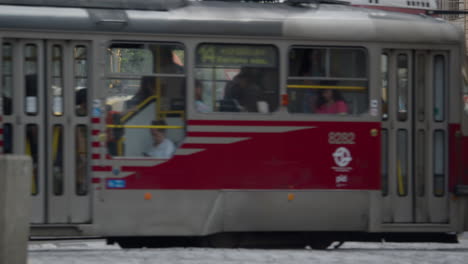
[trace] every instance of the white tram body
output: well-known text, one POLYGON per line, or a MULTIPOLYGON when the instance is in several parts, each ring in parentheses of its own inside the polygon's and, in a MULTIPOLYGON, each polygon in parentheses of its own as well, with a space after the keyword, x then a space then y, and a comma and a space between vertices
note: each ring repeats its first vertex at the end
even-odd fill
POLYGON ((317 247, 325 247, 333 240, 453 241, 455 235, 468 229, 468 134, 467 87, 464 81, 465 45, 462 31, 446 21, 433 17, 362 8, 339 4, 259 4, 255 3, 166 1, 40 1, 0 1, 0 69, 2 103, 0 109, 0 152, 32 155, 35 165, 32 191, 31 236, 102 236, 126 246, 143 245, 164 237, 219 238, 221 234, 284 234, 304 234, 317 247))

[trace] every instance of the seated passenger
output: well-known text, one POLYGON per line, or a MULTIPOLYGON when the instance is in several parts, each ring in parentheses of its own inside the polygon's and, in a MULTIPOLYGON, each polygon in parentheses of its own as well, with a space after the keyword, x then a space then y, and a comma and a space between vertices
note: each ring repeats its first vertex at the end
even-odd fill
MULTIPOLYGON (((175 151, 175 147, 174 143, 170 140, 166 138, 166 128, 151 128, 150 130, 153 142, 152 146, 147 151, 142 154, 145 156, 152 157, 160 159, 167 159, 171 158, 175 151)), ((156 126, 165 126, 168 124, 163 120, 159 120, 157 121, 152 121, 151 125, 156 126)))
POLYGON ((317 100, 316 113, 327 114, 348 114, 348 108, 341 94, 336 90, 326 89, 321 91, 317 100))
POLYGON ((195 86, 195 107, 198 112, 204 113, 211 112, 211 110, 209 106, 204 103, 203 98, 203 87, 201 82, 197 80, 196 79, 195 86))

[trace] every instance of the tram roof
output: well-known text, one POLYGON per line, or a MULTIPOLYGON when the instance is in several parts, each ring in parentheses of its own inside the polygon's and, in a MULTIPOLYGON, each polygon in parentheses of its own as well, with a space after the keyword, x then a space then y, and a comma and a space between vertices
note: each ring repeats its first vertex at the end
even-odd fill
MULTIPOLYGON (((463 33, 455 26, 440 19, 422 15, 414 15, 361 8, 344 5, 321 4, 314 7, 300 7, 283 4, 270 4, 219 2, 196 2, 176 1, 178 4, 166 9, 144 10, 137 8, 129 9, 124 6, 118 9, 87 7, 14 5, 7 0, 0 0, 0 28, 9 29, 75 31, 172 34, 190 34, 281 37, 309 40, 348 41, 372 41, 418 43, 451 43, 463 41, 463 33)), ((166 0, 156 0, 156 2, 171 2, 166 0)))

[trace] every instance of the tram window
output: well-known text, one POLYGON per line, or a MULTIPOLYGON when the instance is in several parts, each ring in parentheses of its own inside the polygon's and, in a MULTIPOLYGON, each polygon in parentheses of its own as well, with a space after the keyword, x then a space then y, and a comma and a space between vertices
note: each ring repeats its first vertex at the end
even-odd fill
POLYGON ((366 56, 364 50, 358 49, 330 49, 330 77, 347 78, 366 78, 366 70, 367 72, 366 63, 366 56), (351 68, 349 64, 353 65, 351 68))
POLYGON ((12 45, 9 43, 3 43, 2 50, 2 64, 3 68, 2 75, 2 85, 3 89, 2 92, 3 114, 7 115, 11 115, 13 112, 13 92, 14 94, 13 85, 13 70, 12 49, 12 45))
POLYGON ((75 98, 75 112, 77 116, 87 116, 88 112, 88 97, 87 93, 88 79, 88 68, 87 47, 80 45, 74 47, 74 76, 75 98))
POLYGON ((52 50, 52 68, 51 85, 50 89, 53 96, 52 105, 52 111, 53 115, 58 116, 63 115, 63 60, 63 50, 62 46, 58 45, 53 45, 52 50))
POLYGON ((64 131, 62 125, 53 125, 52 143, 52 158, 53 166, 52 170, 53 178, 53 193, 56 195, 63 195, 64 191, 64 155, 66 155, 63 150, 64 150, 64 131))
POLYGON ((399 129, 397 133, 397 161, 396 168, 397 168, 396 172, 397 188, 397 192, 399 196, 406 196, 408 192, 408 157, 409 159, 408 152, 408 135, 407 131, 403 129, 399 129))
POLYGON ((8 123, 5 123, 3 126, 3 135, 4 139, 3 152, 5 154, 9 154, 13 153, 13 137, 14 133, 12 124, 8 123))
POLYGON ((86 125, 77 125, 75 129, 75 152, 76 150, 75 158, 76 156, 75 165, 76 171, 75 176, 76 174, 75 183, 75 190, 77 195, 86 195, 88 192, 88 147, 87 143, 88 133, 88 129, 86 125))
POLYGON ((426 134, 424 129, 419 129, 417 132, 417 137, 415 138, 416 142, 416 164, 415 162, 416 170, 416 179, 415 183, 416 185, 415 190, 417 196, 422 197, 425 195, 425 183, 426 169, 425 167, 427 150, 426 152, 426 134))
POLYGON ((389 73, 388 68, 389 70, 389 65, 388 54, 382 54, 381 57, 381 65, 382 85, 382 120, 387 120, 388 118, 388 107, 389 77, 389 73))
POLYGON ((294 113, 337 114, 360 114, 368 112, 368 88, 367 65, 367 55, 365 49, 355 48, 317 47, 293 47, 289 53, 289 65, 288 90, 289 101, 288 108, 289 112, 294 113))
POLYGON ((279 91, 278 78, 279 74, 277 49, 270 45, 219 44, 202 44, 197 47, 196 56, 196 63, 195 74, 201 95, 195 98, 198 111, 205 112, 250 112, 269 113, 277 110, 279 103, 279 91), (206 107, 198 107, 200 104, 200 99, 206 107))
POLYGON ((424 54, 419 54, 417 58, 416 79, 416 92, 417 96, 416 97, 417 117, 418 121, 422 121, 421 122, 425 120, 425 105, 426 79, 426 71, 425 67, 426 63, 425 58, 426 58, 424 54))
POLYGON ((26 114, 31 115, 37 115, 39 106, 38 97, 38 90, 39 86, 38 81, 38 50, 37 45, 33 44, 27 44, 24 49, 25 57, 24 55, 25 77, 24 75, 25 81, 25 109, 26 114))
POLYGON ((436 55, 434 59, 434 81, 433 79, 434 85, 434 120, 438 122, 444 121, 445 109, 445 85, 446 81, 445 70, 445 63, 444 56, 440 55, 436 55))
POLYGON ((109 154, 113 156, 138 157, 145 156, 156 158, 168 158, 156 155, 149 156, 147 152, 156 153, 147 150, 153 146, 160 146, 153 134, 163 131, 165 146, 173 150, 184 138, 185 98, 184 50, 180 44, 143 43, 145 44, 113 43, 108 50, 108 58, 109 68, 107 85, 108 91, 106 102, 107 116, 107 145, 109 154), (152 125, 153 121, 161 122, 166 125, 152 125))
POLYGON ((26 124, 26 135, 25 154, 31 157, 33 164, 33 175, 31 189, 31 195, 35 195, 39 194, 40 187, 39 184, 39 167, 38 163, 39 155, 38 157, 39 143, 39 130, 37 124, 26 124))
POLYGON ((433 160, 434 172, 433 181, 434 191, 434 195, 439 196, 444 196, 445 192, 445 165, 444 167, 446 157, 445 136, 444 130, 436 130, 434 133, 434 143, 433 160))
POLYGON ((118 43, 110 46, 108 54, 109 56, 109 71, 112 73, 121 73, 150 74, 154 73, 177 74, 184 73, 184 66, 183 62, 184 58, 184 53, 183 48, 179 45, 171 45, 141 44, 118 43))
POLYGON ((409 66, 408 55, 404 54, 399 54, 397 57, 397 91, 398 97, 397 105, 398 103, 397 110, 397 116, 399 121, 406 121, 408 117, 408 105, 409 79, 408 81, 409 75, 409 66))

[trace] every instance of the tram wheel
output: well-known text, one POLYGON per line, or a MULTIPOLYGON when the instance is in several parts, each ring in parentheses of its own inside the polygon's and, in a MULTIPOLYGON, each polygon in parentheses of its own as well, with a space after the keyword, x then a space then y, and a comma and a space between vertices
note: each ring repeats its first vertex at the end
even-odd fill
POLYGON ((326 250, 334 241, 327 239, 322 238, 320 239, 316 239, 310 240, 308 244, 312 249, 321 250, 326 250))
POLYGON ((116 239, 117 244, 123 249, 129 249, 142 248, 144 247, 144 243, 141 243, 143 242, 133 238, 119 238, 121 239, 116 239))

